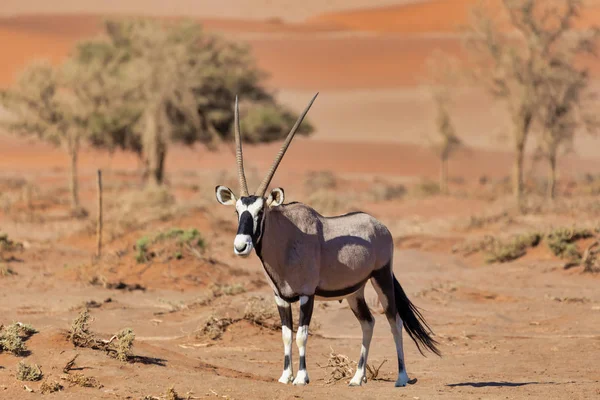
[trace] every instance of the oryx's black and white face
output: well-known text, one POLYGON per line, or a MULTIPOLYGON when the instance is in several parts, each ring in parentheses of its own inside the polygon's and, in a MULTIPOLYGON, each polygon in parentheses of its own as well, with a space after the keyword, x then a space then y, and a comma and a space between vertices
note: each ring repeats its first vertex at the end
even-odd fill
POLYGON ((235 254, 244 257, 248 256, 254 247, 261 241, 263 232, 266 212, 267 207, 277 206, 283 203, 284 195, 282 188, 273 189, 267 199, 257 195, 242 196, 238 200, 230 189, 224 186, 216 186, 216 197, 219 202, 224 205, 235 205, 238 222, 238 228, 233 245, 235 254))

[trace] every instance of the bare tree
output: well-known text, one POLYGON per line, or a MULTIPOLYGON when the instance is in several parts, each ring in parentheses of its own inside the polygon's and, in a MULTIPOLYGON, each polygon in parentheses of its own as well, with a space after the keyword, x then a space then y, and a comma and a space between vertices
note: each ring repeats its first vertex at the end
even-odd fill
MULTIPOLYGON (((285 137, 288 128, 282 123, 273 123, 274 119, 290 119, 288 114, 260 84, 265 74, 257 68, 247 46, 241 45, 204 32, 200 25, 192 22, 162 23, 147 19, 120 19, 106 21, 106 35, 80 43, 74 55, 74 59, 107 73, 98 75, 91 87, 102 87, 100 104, 106 104, 96 113, 98 121, 91 134, 93 144, 111 149, 120 148, 136 152, 144 165, 145 177, 157 185, 163 182, 166 156, 170 142, 178 142, 187 145, 201 143, 210 148, 229 137, 233 120, 233 103, 236 95, 240 95, 242 113, 247 112, 249 102, 264 105, 264 114, 269 113, 269 132, 243 129, 246 141, 265 142, 285 137)), ((301 127, 300 134, 308 134, 313 130, 309 123, 301 127)))
MULTIPOLYGON (((548 79, 548 71, 558 49, 564 48, 564 44, 570 41, 569 32, 574 20, 578 16, 582 6, 582 0, 501 0, 504 19, 491 17, 481 7, 473 9, 471 26, 466 43, 471 59, 470 69, 479 82, 483 84, 492 95, 506 101, 512 124, 513 140, 515 155, 513 170, 513 192, 517 207, 521 210, 523 203, 523 166, 526 144, 534 121, 542 106, 540 95, 544 91, 540 89, 548 79), (501 25, 508 22, 509 30, 501 25)), ((588 40, 581 40, 582 46, 573 46, 574 54, 586 50, 585 44, 588 40)))
POLYGON ((555 199, 556 185, 556 175, 558 154, 561 149, 567 150, 572 146, 576 132, 581 126, 592 128, 586 121, 591 122, 581 110, 581 97, 587 86, 587 73, 569 65, 565 64, 561 66, 555 65, 549 70, 549 74, 543 85, 540 98, 542 105, 539 114, 539 120, 541 132, 539 147, 539 154, 548 161, 548 174, 547 197, 551 200, 555 199))
POLYGON ((444 194, 448 194, 448 161, 452 154, 463 145, 462 140, 458 137, 450 115, 449 108, 452 102, 452 93, 456 86, 458 77, 456 65, 456 61, 444 54, 437 52, 432 55, 428 61, 429 75, 428 73, 429 87, 436 111, 435 123, 436 127, 437 138, 433 140, 431 146, 436 153, 440 160, 440 191, 444 194))
POLYGON ((78 156, 81 143, 85 134, 84 123, 78 116, 77 106, 78 102, 73 93, 68 86, 60 68, 56 68, 45 62, 40 62, 31 65, 23 71, 16 84, 11 88, 0 91, 0 102, 7 110, 10 116, 3 122, 11 132, 23 135, 33 135, 65 149, 69 157, 69 181, 71 204, 71 208, 74 215, 81 216, 87 213, 81 208, 78 193, 78 156))

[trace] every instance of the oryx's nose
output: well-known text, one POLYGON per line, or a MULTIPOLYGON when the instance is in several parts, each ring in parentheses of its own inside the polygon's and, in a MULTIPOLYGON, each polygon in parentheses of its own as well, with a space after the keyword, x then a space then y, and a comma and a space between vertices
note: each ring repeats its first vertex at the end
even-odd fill
POLYGON ((247 249, 248 245, 246 242, 242 242, 244 243, 234 243, 235 250, 236 250, 241 253, 242 252, 243 252, 247 249))

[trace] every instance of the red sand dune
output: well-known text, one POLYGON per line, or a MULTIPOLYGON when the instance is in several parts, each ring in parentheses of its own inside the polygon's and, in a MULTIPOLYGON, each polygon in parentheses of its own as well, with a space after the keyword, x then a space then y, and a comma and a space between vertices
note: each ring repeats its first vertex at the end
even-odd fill
MULTIPOLYGON (((411 33, 456 32, 460 30, 469 23, 470 9, 480 3, 480 0, 432 0, 413 4, 396 5, 328 13, 309 19, 312 22, 316 22, 334 24, 344 28, 354 30, 387 33, 411 33)), ((600 20, 600 4, 596 1, 590 1, 581 17, 575 25, 579 27, 589 27, 593 25, 597 25, 600 20)), ((489 0, 484 3, 494 12, 500 11, 500 0, 489 0)))

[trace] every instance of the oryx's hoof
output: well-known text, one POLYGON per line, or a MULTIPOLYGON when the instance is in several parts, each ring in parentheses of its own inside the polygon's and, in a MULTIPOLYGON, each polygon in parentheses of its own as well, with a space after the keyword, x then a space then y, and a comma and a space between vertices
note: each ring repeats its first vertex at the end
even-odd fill
POLYGON ((353 387, 356 386, 361 386, 362 384, 367 382, 367 380, 366 376, 360 373, 360 371, 357 372, 352 379, 349 384, 349 386, 353 387))
POLYGON ((279 379, 278 381, 281 383, 286 384, 292 383, 294 381, 294 377, 292 371, 287 370, 285 371, 284 371, 282 375, 279 379))
POLYGON ((297 375, 293 381, 294 386, 295 385, 299 385, 300 386, 307 385, 310 381, 307 373, 306 370, 300 370, 297 375))
POLYGON ((403 371, 399 373, 397 380, 395 383, 395 387, 405 387, 409 381, 409 379, 407 373, 404 371, 403 371))

